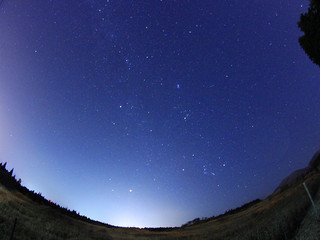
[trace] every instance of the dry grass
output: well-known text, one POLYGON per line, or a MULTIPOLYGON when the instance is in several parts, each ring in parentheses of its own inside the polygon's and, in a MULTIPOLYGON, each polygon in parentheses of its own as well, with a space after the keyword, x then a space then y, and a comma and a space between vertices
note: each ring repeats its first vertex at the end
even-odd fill
POLYGON ((310 208, 310 202, 306 193, 301 183, 305 180, 311 192, 315 194, 318 190, 320 178, 320 173, 312 172, 304 179, 292 186, 252 206, 245 210, 239 212, 218 217, 209 221, 187 227, 179 228, 168 231, 150 231, 146 229, 126 228, 119 228, 107 226, 102 226, 82 221, 66 216, 49 206, 45 205, 40 205, 18 192, 11 191, 0 185, 0 239, 9 239, 14 220, 16 217, 18 220, 15 233, 15 239, 53 239, 57 240, 62 239, 173 239, 249 239, 296 239, 307 239, 303 233, 307 231, 311 232, 310 226, 319 226, 315 220, 307 215, 310 208), (301 229, 297 231, 302 223, 301 229))

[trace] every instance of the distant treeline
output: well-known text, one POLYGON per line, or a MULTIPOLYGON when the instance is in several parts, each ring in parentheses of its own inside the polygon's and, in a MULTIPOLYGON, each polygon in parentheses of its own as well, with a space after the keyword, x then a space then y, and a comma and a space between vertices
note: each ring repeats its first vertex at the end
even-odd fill
POLYGON ((70 209, 62 207, 60 205, 48 200, 39 193, 37 193, 33 191, 31 191, 27 188, 21 185, 21 179, 17 180, 15 175, 13 173, 14 169, 13 169, 9 171, 6 169, 6 164, 8 163, 4 162, 6 163, 0 163, 0 183, 6 187, 9 191, 17 191, 23 194, 28 197, 35 202, 41 205, 44 205, 49 206, 57 210, 61 213, 70 217, 90 223, 91 223, 112 228, 116 228, 117 227, 111 225, 92 220, 90 218, 81 215, 74 210, 71 211, 70 209))
MULTIPOLYGON (((60 206, 60 205, 48 200, 39 193, 34 192, 25 187, 21 185, 21 180, 19 177, 18 181, 13 173, 14 169, 8 171, 6 168, 6 162, 4 163, 0 163, 0 183, 6 187, 10 191, 17 191, 23 194, 35 202, 41 205, 46 205, 58 210, 61 213, 70 217, 87 222, 104 226, 112 228, 117 228, 114 226, 96 221, 89 218, 81 215, 74 210, 71 211, 70 209, 60 206)), ((259 198, 253 201, 235 209, 229 210, 223 214, 216 217, 215 216, 207 218, 196 218, 182 225, 181 227, 185 227, 206 222, 210 221, 210 220, 219 218, 223 216, 236 213, 244 210, 257 203, 261 201, 259 198)), ((157 232, 166 231, 170 231, 176 229, 176 227, 170 227, 166 228, 146 228, 147 230, 157 232)))
POLYGON ((237 213, 243 211, 256 204, 262 201, 263 200, 257 199, 256 199, 237 208, 228 210, 223 214, 216 216, 217 217, 213 216, 208 218, 196 218, 182 225, 181 227, 185 227, 198 224, 204 223, 214 219, 218 219, 225 216, 237 213))

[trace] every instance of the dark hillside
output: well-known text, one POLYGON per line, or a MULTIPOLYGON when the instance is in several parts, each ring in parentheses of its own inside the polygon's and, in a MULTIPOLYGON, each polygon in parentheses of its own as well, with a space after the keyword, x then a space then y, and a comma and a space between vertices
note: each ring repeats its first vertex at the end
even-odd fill
POLYGON ((0 183, 8 189, 8 190, 13 191, 17 191, 21 193, 29 198, 36 203, 41 204, 39 205, 49 206, 55 209, 61 213, 73 218, 83 221, 100 225, 110 227, 114 227, 114 226, 106 224, 96 221, 90 219, 85 216, 79 215, 76 211, 72 210, 72 211, 48 200, 39 193, 32 191, 21 185, 21 179, 17 180, 15 175, 13 173, 14 169, 13 168, 10 172, 6 168, 6 162, 4 163, 0 163, 0 183))
POLYGON ((319 151, 312 159, 307 172, 292 181, 280 190, 262 201, 258 199, 216 217, 204 218, 197 218, 185 224, 179 228, 156 228, 144 229, 115 227, 91 220, 86 217, 78 215, 75 211, 71 211, 47 200, 40 194, 33 192, 22 186, 13 174, 13 170, 6 170, 6 164, 0 164, 0 236, 4 239, 9 239, 15 218, 18 219, 15 235, 16 239, 124 239, 224 239, 258 239, 262 240, 277 239, 292 239, 297 233, 301 234, 300 228, 310 229, 309 225, 315 225, 317 218, 313 216, 311 204, 302 183, 305 182, 312 196, 319 206, 319 196, 318 192, 320 179, 320 174, 317 169, 319 161, 319 151), (305 216, 309 216, 306 224, 305 216))

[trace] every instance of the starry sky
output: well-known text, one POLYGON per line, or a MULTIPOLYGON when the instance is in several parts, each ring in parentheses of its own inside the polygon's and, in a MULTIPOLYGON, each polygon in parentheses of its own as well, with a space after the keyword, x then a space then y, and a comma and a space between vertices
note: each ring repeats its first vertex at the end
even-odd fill
POLYGON ((53 0, 4 0, 0 10, 0 161, 8 162, 8 168, 14 168, 17 178, 22 178, 22 184, 55 202, 96 220, 119 226, 158 227, 178 226, 197 217, 210 217, 258 198, 263 198, 271 194, 283 178, 295 170, 306 166, 319 145, 320 91, 319 68, 310 61, 298 43, 298 37, 302 35, 297 26, 301 14, 307 11, 308 1, 293 0, 261 1, 219 0, 215 1, 175 0, 83 0, 75 1, 53 0))

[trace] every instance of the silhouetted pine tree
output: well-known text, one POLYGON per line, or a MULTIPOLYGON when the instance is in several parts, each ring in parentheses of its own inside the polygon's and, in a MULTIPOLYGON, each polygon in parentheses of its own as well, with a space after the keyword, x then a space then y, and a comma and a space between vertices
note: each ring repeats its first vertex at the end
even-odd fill
POLYGON ((319 66, 320 66, 320 1, 318 0, 310 0, 310 5, 307 13, 303 14, 301 14, 300 20, 298 23, 298 27, 303 31, 305 35, 301 36, 299 39, 300 46, 301 46, 312 61, 319 66))
POLYGON ((7 162, 3 163, 5 164, 1 164, 2 169, 5 170, 6 170, 6 168, 7 162))

